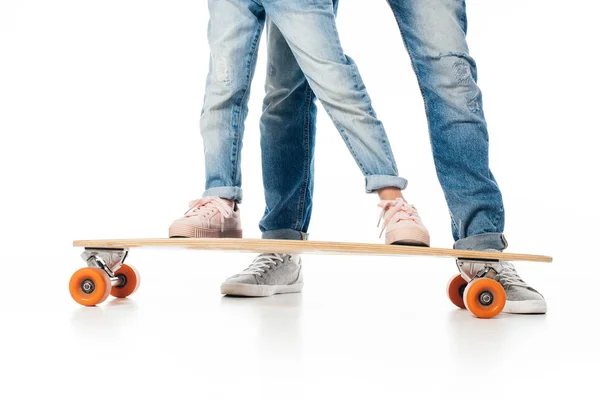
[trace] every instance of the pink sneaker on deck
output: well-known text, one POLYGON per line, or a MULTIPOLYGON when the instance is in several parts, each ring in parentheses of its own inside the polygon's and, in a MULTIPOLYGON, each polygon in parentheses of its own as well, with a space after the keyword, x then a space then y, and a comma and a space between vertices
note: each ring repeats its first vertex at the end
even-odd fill
POLYGON ((407 203, 401 198, 394 200, 381 201, 378 206, 382 208, 379 223, 383 219, 384 221, 381 232, 386 231, 385 244, 391 244, 421 246, 430 246, 430 237, 428 231, 424 225, 415 207, 407 203))
POLYGON ((242 234, 240 214, 239 208, 235 205, 230 205, 228 201, 215 197, 207 197, 202 199, 196 200, 190 202, 190 209, 185 213, 184 217, 173 222, 169 229, 169 237, 200 238, 241 238, 242 234))

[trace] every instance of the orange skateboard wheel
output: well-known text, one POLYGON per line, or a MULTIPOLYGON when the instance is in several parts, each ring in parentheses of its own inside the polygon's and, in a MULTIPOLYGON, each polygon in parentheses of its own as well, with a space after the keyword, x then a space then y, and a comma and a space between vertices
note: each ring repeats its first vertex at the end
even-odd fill
POLYGON ((461 274, 457 274, 449 280, 447 287, 447 294, 451 302, 456 306, 462 309, 466 308, 463 298, 463 294, 468 283, 462 276, 461 274))
POLYGON ((76 271, 72 276, 69 283, 69 288, 72 298, 78 303, 85 306, 93 306, 101 303, 106 300, 111 290, 111 283, 110 278, 106 272, 100 268, 88 267, 76 271))
POLYGON ((502 286, 495 280, 488 278, 476 278, 468 284, 464 291, 463 300, 467 309, 478 318, 492 318, 502 312, 506 302, 506 294, 502 286))
POLYGON ((134 293, 138 289, 140 282, 140 274, 135 268, 130 266, 126 264, 122 264, 120 268, 115 272, 115 277, 120 277, 118 278, 124 279, 125 283, 120 286, 115 286, 111 288, 110 294, 115 297, 120 298, 124 298, 134 293))

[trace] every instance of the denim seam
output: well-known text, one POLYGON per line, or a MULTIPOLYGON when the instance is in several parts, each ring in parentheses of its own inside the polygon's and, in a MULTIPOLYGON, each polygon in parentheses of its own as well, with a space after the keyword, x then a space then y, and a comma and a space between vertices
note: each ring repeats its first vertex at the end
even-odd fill
POLYGON ((504 213, 504 208, 505 207, 501 206, 499 212, 496 213, 496 217, 494 221, 493 220, 493 224, 497 231, 498 222, 499 222, 501 218, 504 213))
POLYGON ((303 128, 305 150, 304 155, 304 162, 305 160, 303 171, 304 173, 302 185, 300 200, 298 204, 298 217, 296 221, 296 230, 299 231, 302 229, 302 221, 304 218, 304 205, 306 202, 306 196, 308 189, 308 181, 310 154, 309 145, 310 147, 310 126, 309 128, 310 120, 310 109, 312 101, 312 92, 310 87, 307 83, 306 88, 304 118, 304 130, 303 128))
MULTIPOLYGON (((347 146, 356 162, 359 166, 363 175, 368 175, 364 167, 348 139, 348 136, 346 132, 343 128, 339 128, 339 131, 347 146)), ((336 126, 341 126, 338 120, 333 117, 332 113, 328 112, 331 118, 336 126)), ((359 88, 358 87, 356 74, 353 68, 353 72, 355 81, 355 88, 359 88)), ((348 61, 347 57, 344 55, 342 56, 348 61)))
POLYGON ((468 21, 467 23, 467 18, 466 1, 463 0, 461 6, 462 6, 461 21, 463 23, 464 31, 465 37, 467 33, 468 21))
POLYGON ((348 139, 348 136, 345 130, 346 129, 340 128, 339 130, 347 146, 355 160, 362 172, 364 176, 369 176, 369 175, 366 171, 363 164, 360 161, 360 159, 351 144, 348 139))
POLYGON ((451 217, 451 223, 454 228, 454 229, 458 234, 459 236, 460 232, 458 225, 457 225, 451 210, 449 208, 450 219, 451 217))
POLYGON ((240 144, 241 140, 239 130, 243 123, 243 113, 242 106, 248 94, 252 81, 251 77, 253 76, 251 69, 256 59, 257 54, 258 40, 262 33, 262 27, 261 25, 255 34, 252 45, 252 56, 249 63, 247 66, 246 87, 243 95, 239 105, 238 124, 237 129, 238 129, 235 147, 236 154, 233 166, 232 177, 232 181, 235 185, 238 166, 240 155, 240 144))
MULTIPOLYGON (((387 158, 394 168, 394 172, 398 175, 398 168, 395 161, 391 155, 391 147, 388 141, 384 137, 382 140, 383 147, 387 158)), ((366 99, 368 103, 368 108, 370 116, 376 119, 384 132, 383 124, 378 119, 374 110, 372 106, 372 100, 369 96, 365 86, 363 93, 363 98, 367 98, 366 99)), ((352 63, 351 66, 353 74, 355 89, 359 91, 358 78, 358 69, 354 63, 352 63)), ((363 81, 363 87, 365 85, 363 81)))
POLYGON ((365 169, 348 139, 348 135, 344 129, 340 127, 341 125, 337 119, 333 115, 330 111, 330 106, 323 104, 324 109, 328 114, 333 123, 337 128, 344 142, 351 153, 355 161, 359 167, 364 176, 369 176, 365 169))

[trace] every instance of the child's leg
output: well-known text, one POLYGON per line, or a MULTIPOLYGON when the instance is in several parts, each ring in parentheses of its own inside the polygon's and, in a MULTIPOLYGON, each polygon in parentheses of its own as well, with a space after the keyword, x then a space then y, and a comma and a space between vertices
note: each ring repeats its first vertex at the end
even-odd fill
POLYGON ((400 190, 406 187, 406 180, 399 177, 392 151, 382 124, 377 118, 371 105, 371 101, 356 66, 352 60, 345 56, 341 47, 335 22, 332 0, 263 0, 263 4, 268 15, 284 36, 316 96, 322 103, 332 119, 366 178, 366 188, 368 192, 378 191, 387 187, 395 188, 394 194, 399 196, 400 190))
POLYGON ((204 147, 206 178, 205 191, 202 199, 192 201, 186 214, 172 223, 169 229, 169 237, 242 237, 240 213, 236 203, 242 200, 240 163, 244 125, 251 82, 254 72, 259 41, 265 18, 264 9, 252 0, 209 0, 210 21, 208 35, 211 52, 211 62, 207 80, 203 107, 200 124, 204 147))
POLYGON ((334 9, 332 0, 263 0, 263 4, 268 15, 281 32, 314 92, 322 103, 338 129, 366 178, 366 188, 368 192, 377 191, 381 199, 383 227, 386 231, 386 243, 395 243, 421 245, 429 245, 429 235, 415 208, 402 200, 401 190, 406 187, 406 180, 399 177, 393 155, 383 125, 377 118, 368 95, 357 68, 353 61, 344 55, 337 32, 334 9))
POLYGON ((206 174, 206 181, 204 197, 212 196, 238 201, 242 199, 240 163, 245 120, 247 113, 247 106, 251 83, 255 68, 257 52, 265 18, 264 9, 251 0, 208 0, 210 19, 208 36, 211 53, 210 69, 206 83, 205 95, 200 124, 204 147, 206 174))

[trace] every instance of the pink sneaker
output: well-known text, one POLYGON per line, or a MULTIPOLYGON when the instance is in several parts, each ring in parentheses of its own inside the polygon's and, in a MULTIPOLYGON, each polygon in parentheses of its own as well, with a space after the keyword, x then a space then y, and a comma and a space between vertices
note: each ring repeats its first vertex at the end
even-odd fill
POLYGON ((421 246, 430 246, 430 237, 428 231, 422 222, 415 207, 407 203, 401 198, 394 200, 381 201, 378 206, 382 208, 379 222, 384 219, 383 226, 381 232, 386 231, 386 235, 385 244, 391 244, 421 246))
POLYGON ((169 229, 169 237, 202 238, 241 238, 242 234, 240 212, 237 205, 232 206, 225 200, 215 197, 207 197, 202 199, 196 200, 190 202, 190 209, 185 213, 184 217, 173 222, 169 229))

